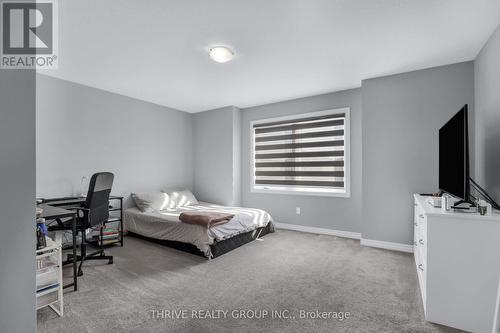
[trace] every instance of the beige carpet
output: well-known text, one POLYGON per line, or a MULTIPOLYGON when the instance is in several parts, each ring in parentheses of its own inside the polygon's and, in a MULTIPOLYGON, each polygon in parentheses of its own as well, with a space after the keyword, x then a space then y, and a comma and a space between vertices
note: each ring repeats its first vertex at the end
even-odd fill
POLYGON ((115 256, 113 265, 96 262, 85 263, 83 276, 79 280, 79 291, 65 291, 65 315, 60 319, 48 308, 38 311, 38 332, 290 332, 455 332, 442 326, 426 323, 424 317, 412 255, 360 246, 358 241, 327 236, 279 230, 260 239, 211 261, 137 238, 127 237, 123 248, 115 247, 107 251, 115 256), (321 315, 329 318, 300 318, 308 311, 308 317, 321 315), (240 317, 260 316, 252 319, 240 317), (350 318, 338 319, 348 314, 350 318))

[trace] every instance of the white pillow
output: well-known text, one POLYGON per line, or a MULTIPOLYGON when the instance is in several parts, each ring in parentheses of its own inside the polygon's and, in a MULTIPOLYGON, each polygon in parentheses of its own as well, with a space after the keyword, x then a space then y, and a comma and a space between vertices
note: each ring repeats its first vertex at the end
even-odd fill
POLYGON ((191 191, 187 189, 181 190, 164 189, 163 192, 167 194, 169 198, 170 203, 169 204, 174 206, 169 207, 169 208, 173 208, 193 205, 197 205, 198 203, 197 199, 195 197, 191 191))
POLYGON ((131 195, 137 207, 143 212, 149 212, 160 211, 169 208, 170 202, 170 198, 168 194, 163 192, 144 192, 140 193, 132 193, 131 195))

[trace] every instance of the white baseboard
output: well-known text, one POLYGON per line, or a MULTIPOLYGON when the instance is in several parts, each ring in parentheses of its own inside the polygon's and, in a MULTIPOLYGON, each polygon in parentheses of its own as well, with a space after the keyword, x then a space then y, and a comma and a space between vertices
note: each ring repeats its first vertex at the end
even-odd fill
POLYGON ((345 231, 335 230, 331 229, 307 226, 298 225, 285 223, 274 222, 275 227, 279 229, 283 229, 296 231, 310 233, 328 235, 359 240, 361 245, 366 246, 379 248, 410 253, 413 253, 413 246, 411 245, 384 241, 374 240, 365 239, 361 237, 361 233, 345 231))
POLYGON ((399 243, 389 242, 376 240, 372 240, 361 238, 360 244, 364 246, 374 247, 379 248, 397 251, 405 252, 409 253, 413 253, 413 246, 411 245, 399 243))
POLYGON ((361 234, 359 233, 346 231, 342 231, 330 229, 315 227, 298 225, 285 223, 273 222, 276 228, 280 229, 284 229, 297 231, 309 233, 320 234, 335 236, 347 238, 355 239, 359 240, 361 238, 361 234))

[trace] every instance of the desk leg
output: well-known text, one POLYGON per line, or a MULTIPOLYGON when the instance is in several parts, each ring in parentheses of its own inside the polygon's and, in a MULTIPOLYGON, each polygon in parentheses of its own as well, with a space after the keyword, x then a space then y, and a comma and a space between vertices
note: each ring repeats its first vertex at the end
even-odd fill
POLYGON ((73 283, 74 291, 77 291, 77 263, 76 234, 77 234, 76 227, 76 215, 73 216, 72 225, 72 240, 73 262, 73 283))

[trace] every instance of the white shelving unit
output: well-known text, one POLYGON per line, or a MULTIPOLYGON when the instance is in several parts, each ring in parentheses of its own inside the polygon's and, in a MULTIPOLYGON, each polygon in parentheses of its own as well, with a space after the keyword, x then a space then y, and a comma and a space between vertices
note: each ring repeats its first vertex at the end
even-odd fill
POLYGON ((36 251, 36 308, 37 310, 48 306, 60 316, 63 316, 63 292, 61 243, 51 240, 53 239, 46 237, 47 246, 44 248, 36 251))

